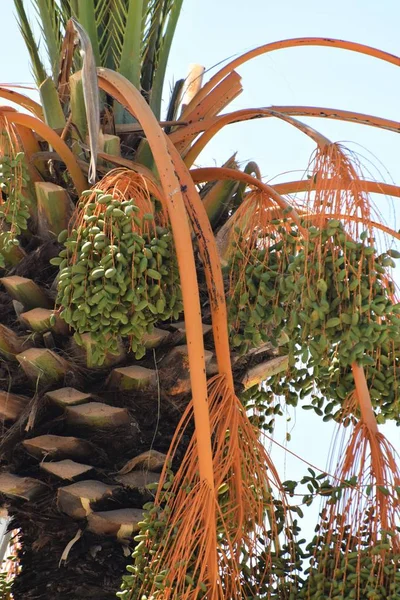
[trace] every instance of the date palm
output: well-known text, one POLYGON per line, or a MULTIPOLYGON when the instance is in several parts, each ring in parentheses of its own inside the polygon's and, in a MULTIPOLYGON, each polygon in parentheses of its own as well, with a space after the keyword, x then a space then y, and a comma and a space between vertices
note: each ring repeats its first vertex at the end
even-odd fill
POLYGON ((400 420, 397 387, 399 320, 389 269, 397 252, 376 250, 378 232, 400 237, 374 217, 368 193, 400 194, 398 187, 363 180, 352 155, 294 117, 320 115, 397 130, 398 123, 372 116, 318 108, 274 107, 219 114, 242 90, 236 68, 253 57, 281 48, 305 45, 338 46, 400 65, 400 59, 369 47, 337 40, 303 38, 268 44, 231 61, 203 86, 198 74, 183 97, 183 81, 176 83, 165 120, 160 121, 161 96, 168 57, 182 1, 35 0, 52 74, 43 66, 22 0, 15 0, 20 27, 29 51, 42 105, 4 87, 0 95, 27 109, 28 114, 5 107, 1 111, 2 201, 1 205, 2 315, 0 330, 2 434, 0 488, 14 527, 20 529, 20 570, 13 587, 14 598, 113 598, 128 564, 120 598, 304 598, 333 597, 356 590, 359 598, 399 593, 394 566, 400 555, 398 490, 400 479, 392 448, 378 431, 377 421, 400 420), (274 398, 281 396, 292 406, 310 396, 316 413, 354 429, 343 460, 323 493, 329 497, 316 538, 310 542, 311 569, 300 571, 305 554, 296 540, 297 529, 287 497, 294 487, 283 483, 262 443, 262 429, 273 429, 274 398), (240 171, 234 156, 219 168, 192 168, 203 147, 227 124, 254 118, 277 118, 299 129, 316 143, 308 180, 267 186, 253 162, 240 171))

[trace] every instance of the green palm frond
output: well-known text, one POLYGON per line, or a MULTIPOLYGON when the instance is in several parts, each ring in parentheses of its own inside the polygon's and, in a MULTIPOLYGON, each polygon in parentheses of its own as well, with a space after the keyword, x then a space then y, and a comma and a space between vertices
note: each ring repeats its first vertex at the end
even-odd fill
POLYGON ((170 51, 181 9, 184 0, 169 0, 164 2, 165 6, 160 27, 158 31, 158 36, 156 44, 155 65, 151 90, 151 95, 150 106, 155 114, 160 118, 162 95, 167 65, 170 51))
POLYGON ((104 67, 110 68, 118 70, 123 45, 128 26, 128 18, 127 20, 129 6, 127 0, 97 0, 96 5, 96 21, 99 37, 99 43, 101 63, 104 67))
POLYGON ((61 0, 60 3, 61 10, 63 14, 68 19, 74 16, 76 17, 78 13, 78 4, 79 0, 61 0))
POLYGON ((126 77, 140 90, 141 57, 143 18, 143 0, 130 0, 127 15, 127 33, 124 37, 121 51, 119 67, 119 72, 126 77))
MULTIPOLYGON (((50 64, 53 82, 57 84, 59 74, 62 43, 67 21, 73 16, 88 34, 97 66, 107 67, 120 73, 130 81, 136 88, 141 90, 150 104, 156 116, 160 119, 161 100, 168 58, 183 0, 31 0, 38 15, 38 20, 50 64)), ((14 0, 18 15, 20 27, 29 50, 37 84, 40 85, 47 77, 45 68, 40 58, 38 41, 34 36, 24 8, 24 0, 14 0)), ((116 102, 114 108, 115 123, 129 122, 133 118, 116 102)), ((74 62, 74 70, 82 68, 78 57, 74 62)))
POLYGON ((17 13, 18 24, 30 56, 35 81, 38 87, 47 77, 45 69, 40 57, 37 43, 34 37, 33 32, 28 19, 23 1, 24 0, 14 0, 14 3, 17 13))
POLYGON ((41 20, 41 26, 49 58, 53 73, 53 79, 48 76, 39 54, 39 47, 36 41, 30 24, 28 19, 23 0, 14 0, 14 4, 17 12, 19 26, 29 53, 31 60, 32 68, 35 80, 40 92, 46 123, 52 127, 56 128, 64 126, 65 120, 55 83, 58 77, 61 42, 60 15, 54 0, 34 0, 33 4, 41 20))
MULTIPOLYGON (((164 81, 167 62, 172 41, 183 0, 97 0, 95 4, 96 24, 98 35, 101 65, 118 71, 139 89, 141 89, 150 103, 156 115, 160 117, 161 95, 164 81)), ((116 121, 120 123, 122 110, 117 107, 116 112, 116 121)))
POLYGON ((56 83, 58 77, 60 66, 60 55, 62 43, 62 25, 64 20, 62 17, 62 12, 55 0, 33 0, 33 6, 37 12, 39 25, 44 38, 53 79, 56 83))
MULTIPOLYGON (((100 4, 106 7, 108 3, 108 0, 83 0, 77 0, 76 5, 76 11, 74 10, 71 16, 77 19, 86 32, 90 40, 94 58, 97 66, 103 66, 100 56, 98 30, 96 16, 96 10, 100 4)), ((72 6, 73 3, 70 0, 69 4, 72 6)))
POLYGON ((156 66, 157 50, 159 45, 160 35, 160 31, 162 24, 162 18, 167 4, 170 4, 170 0, 150 0, 147 4, 147 9, 144 18, 143 53, 142 79, 141 77, 142 89, 149 96, 156 66))

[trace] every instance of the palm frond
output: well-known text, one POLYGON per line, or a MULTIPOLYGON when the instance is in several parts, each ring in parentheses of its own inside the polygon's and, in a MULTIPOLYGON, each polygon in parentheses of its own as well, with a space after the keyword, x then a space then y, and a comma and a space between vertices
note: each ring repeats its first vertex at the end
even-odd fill
POLYGON ((77 5, 78 10, 77 14, 77 18, 82 26, 85 30, 90 40, 95 61, 97 66, 100 66, 100 57, 98 36, 96 20, 95 14, 96 10, 96 4, 95 0, 78 0, 77 5))
POLYGON ((127 30, 128 18, 128 6, 126 0, 114 0, 112 3, 107 0, 97 0, 95 8, 96 22, 98 34, 100 58, 102 66, 118 70, 125 36, 127 30))
MULTIPOLYGON (((175 82, 175 84, 172 91, 169 103, 166 117, 166 121, 172 121, 177 120, 178 111, 185 82, 184 78, 175 82)), ((168 134, 171 132, 171 126, 167 126, 165 129, 165 133, 168 134)))
POLYGON ((170 51, 176 28, 183 2, 183 0, 175 0, 169 2, 168 8, 163 12, 163 19, 160 26, 159 33, 156 44, 156 54, 155 69, 152 84, 151 100, 150 103, 154 113, 160 118, 162 94, 163 90, 165 75, 170 51))
POLYGON ((25 9, 23 0, 14 0, 14 4, 17 12, 18 24, 30 56, 35 81, 38 87, 47 77, 47 75, 43 64, 39 55, 38 46, 33 34, 25 9))
POLYGON ((124 36, 120 58, 119 67, 119 72, 126 77, 140 90, 141 49, 143 20, 142 16, 143 12, 143 0, 130 0, 126 20, 126 32, 124 36))
POLYGON ((160 117, 161 101, 161 96, 164 82, 166 67, 171 46, 183 0, 149 0, 144 16, 143 43, 143 59, 141 83, 144 92, 148 94, 151 107, 158 118, 160 117))
POLYGON ((58 77, 60 66, 60 56, 62 41, 62 14, 60 9, 55 0, 34 0, 33 4, 38 16, 38 21, 45 43, 52 73, 55 83, 58 77))
POLYGON ((143 59, 141 81, 142 88, 145 94, 149 95, 155 67, 157 42, 159 35, 159 31, 161 24, 164 7, 170 0, 151 0, 147 5, 146 11, 144 15, 143 44, 143 59))
POLYGON ((91 155, 89 173, 88 179, 90 183, 94 183, 96 176, 96 168, 98 147, 100 130, 100 116, 99 91, 97 81, 96 63, 89 36, 74 17, 71 20, 79 38, 83 60, 82 77, 83 93, 86 111, 88 127, 89 141, 91 155))

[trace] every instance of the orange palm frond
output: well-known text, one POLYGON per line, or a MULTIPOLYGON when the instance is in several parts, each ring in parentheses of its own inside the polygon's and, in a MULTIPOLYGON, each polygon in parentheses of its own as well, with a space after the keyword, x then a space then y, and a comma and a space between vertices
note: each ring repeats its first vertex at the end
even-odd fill
MULTIPOLYGON (((330 118, 373 126, 398 133, 400 129, 400 124, 396 121, 374 116, 337 109, 330 109, 322 107, 310 107, 273 106, 266 108, 242 109, 225 114, 189 122, 183 122, 183 126, 173 131, 169 136, 185 158, 186 165, 192 163, 210 140, 225 126, 249 120, 274 117, 286 121, 284 116, 309 116, 330 118), (191 143, 198 134, 202 134, 193 146, 189 149, 191 143)), ((294 124, 294 121, 287 120, 286 122, 294 124)))
POLYGON ((81 194, 87 186, 87 183, 73 153, 59 135, 45 123, 39 119, 30 115, 20 113, 16 111, 9 110, 4 113, 9 121, 9 122, 29 129, 39 134, 56 151, 64 162, 67 168, 78 194, 81 194))
MULTIPOLYGON (((298 194, 302 192, 310 192, 316 189, 316 179, 309 179, 286 182, 270 186, 278 193, 284 196, 289 196, 298 194)), ((400 187, 382 182, 369 181, 361 178, 358 183, 359 191, 369 194, 373 193, 396 197, 400 197, 400 187)), ((377 232, 381 231, 391 237, 400 239, 399 232, 379 221, 375 220, 371 220, 370 224, 372 229, 377 232)), ((306 209, 302 209, 297 206, 296 211, 301 216, 307 216, 307 221, 313 222, 320 220, 320 214, 316 214, 306 213, 306 209)), ((341 213, 329 213, 329 218, 338 219, 344 222, 348 219, 348 215, 341 213)), ((362 217, 353 215, 352 220, 361 224, 363 223, 362 217)), ((293 205, 302 204, 299 200, 292 198, 293 205)), ((337 182, 341 189, 346 187, 345 182, 337 182)))
POLYGON ((371 126, 400 134, 400 123, 396 121, 361 113, 332 108, 303 106, 278 106, 274 105, 269 108, 274 111, 294 116, 325 118, 350 122, 371 126))
POLYGON ((372 47, 357 43, 339 39, 310 37, 281 40, 266 44, 251 50, 235 58, 218 71, 199 91, 185 110, 181 116, 183 120, 190 120, 194 111, 201 100, 222 80, 234 70, 241 65, 257 57, 270 52, 286 48, 294 48, 302 46, 315 46, 337 48, 344 49, 376 58, 392 64, 396 66, 400 66, 400 57, 391 54, 372 47))
MULTIPOLYGON (((316 183, 310 179, 303 179, 301 180, 285 182, 277 184, 270 184, 279 194, 286 195, 297 194, 297 193, 309 191, 315 189, 316 183)), ((395 185, 384 183, 386 182, 378 182, 362 179, 359 181, 363 191, 367 193, 372 193, 381 194, 389 196, 400 197, 400 187, 395 185)))
POLYGON ((285 211, 291 215, 291 219, 301 228, 299 216, 290 202, 278 193, 276 192, 275 187, 264 183, 257 177, 255 177, 245 172, 224 167, 208 167, 204 168, 190 169, 191 180, 195 183, 200 183, 211 180, 222 180, 231 179, 235 181, 239 181, 251 188, 264 192, 265 196, 270 197, 271 201, 279 208, 280 212, 278 212, 276 218, 283 217, 285 211))
MULTIPOLYGON (((188 521, 196 524, 201 530, 199 534, 193 533, 203 551, 202 572, 206 574, 209 589, 213 592, 218 584, 218 571, 215 539, 216 537, 215 512, 212 508, 215 502, 215 492, 211 442, 211 436, 204 357, 204 350, 198 285, 190 232, 183 197, 183 183, 177 173, 178 161, 171 154, 167 146, 167 141, 155 118, 139 91, 121 76, 106 69, 98 69, 99 85, 129 110, 142 125, 158 168, 172 229, 181 279, 189 355, 190 374, 195 422, 197 467, 199 472, 198 501, 190 503, 195 518, 188 521)), ((156 559, 152 556, 152 566, 156 559)), ((190 541, 182 539, 182 543, 190 541)))
POLYGON ((182 152, 185 157, 185 165, 191 166, 205 147, 216 134, 225 126, 231 124, 260 118, 273 117, 278 119, 294 127, 315 141, 319 146, 323 147, 330 144, 328 139, 313 128, 287 114, 272 110, 271 108, 259 108, 255 109, 247 109, 236 111, 222 115, 208 121, 196 121, 185 126, 170 135, 171 141, 181 147, 180 141, 186 141, 186 148, 196 133, 204 132, 187 152, 182 152))
MULTIPOLYGON (((242 92, 241 77, 234 71, 209 93, 197 106, 193 117, 196 122, 205 120, 206 121, 213 118, 242 92)), ((183 155, 186 151, 191 142, 195 139, 196 133, 194 132, 186 136, 181 142, 175 144, 178 151, 183 155)))
MULTIPOLYGON (((258 529, 263 528, 263 519, 266 510, 271 520, 272 537, 278 547, 277 531, 271 506, 265 505, 265 490, 269 491, 271 486, 268 482, 268 468, 275 481, 275 487, 281 488, 275 468, 258 438, 258 433, 253 428, 244 409, 234 393, 231 367, 224 287, 215 239, 204 206, 195 190, 194 184, 186 167, 179 159, 178 152, 168 139, 169 150, 172 157, 176 159, 176 168, 184 189, 185 204, 198 240, 200 254, 204 265, 212 315, 213 332, 218 366, 220 375, 209 383, 209 406, 211 431, 213 432, 213 461, 215 488, 217 493, 223 488, 225 496, 224 512, 219 511, 222 524, 224 544, 228 546, 227 554, 219 551, 219 572, 225 574, 222 586, 225 591, 224 597, 236 598, 241 591, 232 557, 237 556, 244 545, 250 557, 254 558, 255 548, 253 537, 258 529)), ((187 452, 188 470, 198 469, 187 452)), ((286 506, 283 497, 282 504, 286 506)))
MULTIPOLYGON (((20 93, 5 87, 5 83, 0 86, 0 97, 15 103, 20 106, 32 112, 35 116, 42 120, 44 118, 43 114, 43 110, 41 106, 30 98, 20 93)), ((18 86, 12 86, 15 87, 20 87, 18 86)))

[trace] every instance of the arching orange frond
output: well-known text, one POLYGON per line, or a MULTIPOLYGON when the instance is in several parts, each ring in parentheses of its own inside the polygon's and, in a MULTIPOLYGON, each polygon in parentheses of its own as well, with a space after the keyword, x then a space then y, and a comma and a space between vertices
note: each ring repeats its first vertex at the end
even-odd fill
POLYGON ((23 94, 2 86, 0 86, 0 97, 17 104, 18 105, 32 113, 38 118, 42 120, 44 119, 43 111, 41 106, 36 102, 23 94))
MULTIPOLYGON (((312 178, 295 181, 285 182, 277 184, 270 184, 275 191, 282 195, 288 195, 315 190, 316 182, 312 178)), ((400 186, 389 184, 382 182, 368 181, 360 178, 359 184, 363 191, 369 193, 373 193, 396 197, 400 197, 400 186)))
MULTIPOLYGON (((230 360, 230 354, 225 294, 215 239, 203 205, 195 191, 193 183, 185 166, 177 161, 178 174, 185 185, 184 196, 193 227, 198 240, 200 253, 204 265, 211 308, 215 348, 220 375, 210 383, 210 410, 215 452, 214 465, 216 489, 225 483, 229 500, 226 506, 231 521, 224 523, 225 538, 234 546, 248 548, 249 556, 254 559, 254 551, 251 547, 243 523, 253 523, 249 530, 254 532, 261 525, 263 512, 263 488, 271 489, 265 480, 266 474, 262 466, 264 462, 273 475, 280 490, 279 478, 270 458, 266 455, 260 440, 234 392, 230 360), (247 482, 253 482, 250 498, 245 490, 247 482), (260 455, 265 457, 260 464, 260 455), (213 406, 218 410, 214 414, 213 406)), ((220 567, 227 577, 223 585, 227 597, 235 598, 239 591, 236 587, 235 572, 229 561, 224 569, 223 561, 220 567)), ((276 528, 272 510, 267 508, 267 512, 271 517, 271 529, 276 528)), ((173 156, 179 153, 169 141, 170 152, 173 156)))
MULTIPOLYGON (((243 433, 237 436, 233 434, 237 430, 237 418, 241 424, 240 429, 252 430, 248 418, 234 392, 231 367, 229 341, 225 295, 220 264, 215 239, 203 205, 195 190, 189 173, 183 164, 177 161, 177 167, 180 178, 185 185, 184 196, 186 200, 186 204, 199 245, 199 249, 204 265, 211 307, 214 341, 219 371, 222 377, 221 381, 226 389, 223 395, 226 407, 219 417, 224 419, 218 424, 218 420, 212 429, 215 433, 216 443, 225 444, 229 440, 234 445, 240 443, 239 438, 243 433), (227 439, 228 432, 232 434, 227 439)), ((231 449, 220 453, 219 468, 225 471, 233 470, 232 483, 230 487, 231 493, 236 490, 235 496, 237 505, 236 509, 242 511, 245 519, 253 519, 260 509, 250 505, 246 507, 243 503, 243 478, 250 477, 262 447, 260 440, 253 432, 253 442, 248 445, 246 453, 242 454, 238 445, 234 446, 236 451, 231 449), (254 459, 250 458, 255 453, 254 459)), ((255 493, 262 496, 263 483, 259 489, 260 477, 255 484, 255 493)), ((172 156, 178 156, 178 152, 169 141, 169 146, 172 156)), ((215 465, 216 487, 218 482, 218 471, 215 465)), ((235 520, 233 528, 240 529, 240 525, 235 520)), ((228 536, 231 535, 229 527, 226 532, 228 536)))
MULTIPOLYGON (((213 598, 238 597, 240 586, 235 558, 246 544, 246 523, 262 523, 264 508, 265 470, 258 456, 263 449, 233 389, 223 281, 214 236, 203 205, 197 193, 193 182, 170 141, 164 137, 196 235, 205 268, 212 310, 213 328, 218 365, 221 374, 216 390, 211 385, 209 397, 210 426, 213 433, 213 468, 211 484, 216 486, 215 492, 202 472, 205 458, 203 454, 204 444, 211 443, 211 437, 204 439, 207 434, 199 418, 197 391, 192 380, 193 404, 196 432, 177 474, 171 495, 167 501, 170 517, 167 536, 171 536, 163 545, 161 562, 157 552, 150 562, 157 571, 165 561, 172 568, 173 589, 165 590, 165 598, 172 597, 192 598, 199 592, 198 583, 193 591, 184 591, 185 579, 187 572, 187 561, 191 556, 196 581, 205 584, 213 598), (221 484, 228 485, 227 492, 230 498, 225 517, 219 506, 216 493, 221 484), (218 539, 211 535, 218 512, 222 522, 223 538, 226 550, 221 551, 218 539), (249 478, 254 481, 254 470, 258 465, 261 470, 253 491, 247 492, 249 478), (213 570, 212 559, 214 550, 218 550, 218 568, 213 570), (240 447, 241 442, 246 445, 246 451, 240 447), (201 536, 198 530, 200 522, 202 526, 201 536), (176 572, 174 564, 181 565, 176 572)), ((136 107, 133 94, 123 80, 99 69, 101 84, 105 89, 133 111, 136 107)), ((157 166, 162 180, 163 157, 157 166)), ((197 344, 198 339, 187 336, 189 343, 197 344)), ((191 373, 201 365, 191 363, 191 373)), ((182 250, 176 242, 178 261, 182 250)), ((188 304, 185 304, 185 319, 189 316, 188 304)), ((187 280, 186 272, 182 270, 182 276, 187 280)), ((151 594, 152 587, 143 591, 151 594)), ((178 431, 175 439, 181 439, 178 431)), ((163 479, 158 493, 161 494, 163 479)), ((175 450, 172 446, 171 457, 175 450)))
POLYGON ((273 117, 277 118, 291 125, 312 139, 316 144, 322 148, 330 143, 328 139, 313 128, 290 116, 268 108, 260 108, 237 111, 216 117, 209 125, 202 124, 204 132, 191 148, 186 152, 188 141, 192 141, 194 134, 190 132, 196 131, 197 123, 184 127, 179 131, 177 136, 173 138, 171 133, 172 141, 176 144, 181 154, 185 156, 185 164, 190 167, 212 138, 226 125, 239 122, 258 118, 273 117), (182 139, 183 137, 186 141, 186 145, 181 144, 177 145, 177 140, 182 139))
POLYGON ((336 48, 344 49, 376 58, 400 67, 400 57, 391 54, 372 47, 357 43, 338 39, 328 38, 305 37, 283 40, 266 44, 249 51, 234 59, 227 64, 219 71, 204 85, 186 108, 182 115, 183 120, 190 120, 192 113, 200 101, 225 77, 236 68, 252 59, 267 53, 280 49, 304 46, 314 46, 336 48))
POLYGON ((87 186, 86 180, 78 164, 74 155, 66 144, 54 130, 37 118, 30 115, 22 114, 14 111, 4 113, 9 121, 37 132, 41 136, 52 146, 59 155, 65 164, 67 168, 78 194, 81 194, 87 186))
POLYGON ((208 119, 216 115, 238 96, 239 96, 242 91, 241 78, 235 71, 233 71, 224 79, 197 105, 192 118, 194 120, 199 120, 208 119))
POLYGON ((310 117, 325 118, 349 122, 376 127, 385 130, 400 133, 400 124, 399 122, 370 115, 356 112, 324 107, 294 106, 274 106, 269 107, 274 111, 297 117, 310 117))
POLYGON ((200 512, 192 505, 193 513, 196 519, 203 524, 202 536, 206 543, 202 546, 204 553, 202 557, 210 583, 210 589, 214 591, 218 583, 218 574, 216 550, 215 513, 215 495, 209 412, 207 401, 207 387, 205 370, 203 337, 198 285, 190 232, 182 195, 181 182, 176 174, 176 166, 168 151, 164 134, 139 91, 122 76, 107 69, 98 69, 99 86, 115 98, 137 118, 144 130, 158 168, 171 223, 180 271, 189 356, 190 374, 196 430, 196 448, 200 478, 200 486, 205 496, 200 500, 200 512))
POLYGON ((240 181, 261 191, 271 198, 282 211, 290 211, 291 217, 296 224, 300 224, 298 215, 289 202, 278 193, 276 193, 275 187, 264 183, 259 179, 248 174, 242 171, 226 168, 228 167, 207 167, 205 168, 191 169, 190 172, 192 179, 194 183, 200 183, 211 180, 219 180, 230 179, 240 181))

